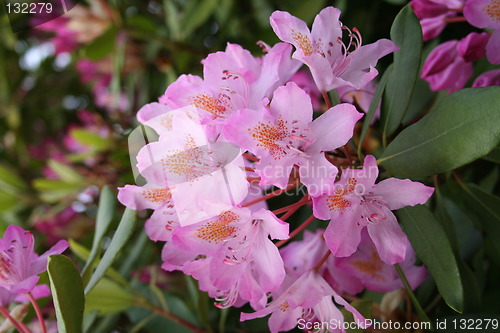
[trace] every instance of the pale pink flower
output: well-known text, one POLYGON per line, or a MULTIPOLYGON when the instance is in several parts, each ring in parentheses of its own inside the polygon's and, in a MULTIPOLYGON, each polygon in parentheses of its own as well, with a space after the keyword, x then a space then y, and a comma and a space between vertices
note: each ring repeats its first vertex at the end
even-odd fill
POLYGON ((340 11, 333 7, 326 7, 315 17, 311 32, 305 22, 293 16, 287 12, 275 11, 270 18, 271 25, 274 31, 282 41, 293 44, 297 50, 293 53, 293 58, 299 60, 308 66, 319 90, 324 92, 347 85, 360 89, 379 74, 375 67, 379 59, 399 49, 391 40, 382 39, 374 43, 363 46, 361 36, 357 29, 350 30, 339 21, 340 11), (344 29, 348 33, 349 43, 345 44, 341 41, 344 29))
POLYGON ((373 241, 381 260, 389 264, 401 262, 405 259, 407 244, 407 237, 402 231, 392 211, 408 206, 412 206, 425 203, 433 193, 434 189, 417 182, 392 178, 386 179, 377 184, 374 183, 378 175, 378 169, 374 156, 368 155, 365 159, 363 169, 344 169, 340 181, 330 188, 327 193, 312 198, 314 215, 318 218, 325 220, 331 220, 325 232, 326 243, 334 255, 340 257, 348 257, 356 251, 361 240, 361 230, 367 228, 370 237, 373 241))
POLYGON ((286 86, 278 88, 275 92, 269 108, 263 108, 259 111, 247 109, 238 111, 228 121, 223 130, 224 136, 230 141, 258 156, 260 160, 255 169, 261 178, 261 185, 274 185, 284 189, 287 185, 290 173, 295 164, 299 166, 299 170, 301 182, 308 187, 310 193, 318 192, 329 180, 334 181, 338 169, 325 158, 324 152, 332 151, 345 144, 352 136, 355 123, 361 118, 362 114, 356 111, 355 107, 349 104, 340 104, 330 109, 313 121, 312 116, 313 111, 309 96, 294 83, 290 81, 286 86))

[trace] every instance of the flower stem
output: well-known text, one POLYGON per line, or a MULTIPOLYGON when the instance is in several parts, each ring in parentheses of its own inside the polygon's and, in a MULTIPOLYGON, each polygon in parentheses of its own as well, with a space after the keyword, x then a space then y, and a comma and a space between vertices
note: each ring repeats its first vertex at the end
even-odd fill
POLYGON ((461 22, 465 22, 467 21, 465 17, 463 16, 459 16, 457 17, 452 17, 446 18, 445 17, 444 22, 448 23, 461 22))
POLYGON ((247 207, 259 202, 263 201, 282 194, 283 193, 298 186, 298 183, 293 183, 289 185, 284 189, 280 189, 272 192, 259 198, 246 203, 240 206, 243 207, 247 207))
POLYGON ((260 160, 260 159, 248 153, 244 153, 241 155, 249 160, 256 162, 259 162, 260 160))
POLYGON ((321 259, 311 270, 319 270, 324 263, 325 263, 329 256, 330 256, 331 252, 329 249, 327 252, 321 259))
POLYGON ((400 278, 403 283, 410 298, 413 304, 414 305, 419 317, 422 322, 427 322, 431 323, 430 319, 429 318, 421 306, 415 295, 412 290, 410 285, 403 271, 399 265, 400 264, 395 264, 394 266, 400 278))
MULTIPOLYGON (((275 214, 279 214, 287 212, 291 210, 292 209, 297 208, 297 209, 304 205, 308 202, 310 201, 309 196, 307 195, 303 196, 298 202, 292 204, 278 209, 271 211, 275 214)), ((296 210, 296 209, 294 210, 295 212, 296 210)))
POLYGON ((328 109, 330 109, 332 106, 332 104, 328 95, 327 92, 321 92, 323 98, 328 109))
POLYGON ((1 306, 0 307, 0 313, 2 313, 14 326, 20 333, 31 333, 31 331, 25 326, 24 323, 18 321, 10 315, 10 314, 9 310, 1 306))
POLYGON ((314 215, 312 215, 297 228, 292 232, 290 234, 288 239, 282 240, 274 244, 279 248, 288 242, 290 240, 297 235, 306 228, 309 224, 313 222, 315 218, 314 215))
POLYGON ((167 311, 163 309, 157 307, 151 304, 144 304, 141 306, 152 311, 157 314, 185 327, 196 333, 205 333, 206 331, 196 326, 190 322, 167 311))
POLYGON ((40 323, 42 331, 42 333, 47 333, 47 332, 44 319, 40 309, 35 299, 31 293, 29 292, 26 294, 33 306, 36 313, 38 319, 40 323))

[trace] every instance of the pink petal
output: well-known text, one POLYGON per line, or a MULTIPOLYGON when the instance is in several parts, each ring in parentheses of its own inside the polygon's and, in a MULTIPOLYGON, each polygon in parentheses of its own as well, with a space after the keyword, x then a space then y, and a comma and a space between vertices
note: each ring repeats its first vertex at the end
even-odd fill
POLYGON ((344 104, 339 104, 331 108, 313 121, 310 127, 314 135, 315 139, 314 143, 305 149, 309 153, 316 153, 334 150, 346 144, 353 135, 354 127, 356 123, 364 114, 357 112, 356 108, 351 104, 343 103, 344 104))
POLYGON ((431 197, 434 192, 434 188, 426 186, 424 184, 406 179, 388 178, 375 185, 373 190, 374 194, 382 197, 387 207, 391 210, 396 210, 408 206, 414 206, 418 204, 424 204, 431 197))
POLYGON ((310 46, 312 42, 311 34, 305 22, 293 16, 287 12, 281 11, 274 11, 270 18, 270 23, 273 29, 276 34, 282 41, 287 42, 294 45, 298 52, 304 53, 302 48, 308 46, 307 43, 301 43, 301 40, 308 41, 310 46), (303 36, 303 39, 298 39, 298 36, 303 36))
POLYGON ((325 231, 324 236, 326 242, 333 255, 337 257, 346 257, 351 255, 356 251, 361 239, 361 231, 363 226, 356 222, 360 215, 358 206, 357 205, 344 212, 337 218, 331 220, 325 231))
POLYGON ((367 228, 368 232, 376 247, 381 260, 391 265, 397 263, 404 261, 408 242, 407 236, 404 234, 399 225, 396 218, 392 212, 387 209, 383 212, 388 216, 385 220, 381 220, 377 223, 372 224, 368 224, 367 228))
POLYGON ((277 248, 271 241, 266 238, 258 237, 255 242, 254 258, 253 265, 255 267, 258 277, 259 284, 263 287, 266 292, 276 290, 282 282, 285 276, 285 271, 283 261, 277 248))
POLYGON ((46 271, 47 267, 47 261, 49 256, 51 255, 60 254, 64 252, 69 246, 68 242, 64 240, 60 240, 53 246, 47 251, 35 260, 30 267, 30 274, 39 274, 46 271))
POLYGON ((500 86, 500 69, 496 69, 498 70, 493 70, 485 72, 478 76, 474 82, 472 86, 475 87, 499 86, 500 86))
POLYGON ((318 196, 328 191, 328 190, 334 182, 338 172, 338 169, 331 163, 327 160, 323 153, 319 153, 310 156, 299 161, 299 173, 301 182, 307 187, 308 194, 313 197, 318 196))
POLYGON ((500 64, 500 27, 493 31, 491 35, 487 45, 486 46, 486 56, 490 63, 495 64, 500 64))
POLYGON ((492 13, 498 12, 498 3, 494 0, 467 0, 463 11, 465 17, 469 23, 476 27, 481 28, 488 28, 495 29, 500 27, 500 22, 498 14, 489 14, 492 13), (491 7, 491 11, 487 9, 491 7))
POLYGON ((308 94, 293 82, 290 82, 275 91, 270 106, 270 113, 274 116, 289 122, 289 125, 296 124, 293 126, 305 126, 311 122, 313 113, 311 100, 308 94))

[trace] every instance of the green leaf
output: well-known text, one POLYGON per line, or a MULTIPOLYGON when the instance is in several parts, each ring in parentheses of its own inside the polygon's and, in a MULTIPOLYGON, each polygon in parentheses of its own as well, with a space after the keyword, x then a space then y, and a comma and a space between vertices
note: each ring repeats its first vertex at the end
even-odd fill
POLYGON ((136 218, 134 210, 127 208, 124 213, 119 225, 108 248, 97 266, 95 271, 85 289, 85 293, 88 294, 92 289, 105 274, 112 264, 114 260, 123 247, 130 238, 134 229, 136 218))
POLYGON ((89 313, 93 311, 97 311, 99 315, 106 315, 121 312, 135 305, 135 297, 122 287, 119 285, 105 278, 100 280, 97 284, 86 296, 86 304, 85 313, 89 313))
POLYGON ((93 61, 97 61, 103 59, 113 51, 115 47, 118 31, 117 27, 111 26, 108 30, 89 44, 83 47, 83 55, 87 58, 93 61))
POLYGON ((483 159, 500 164, 500 146, 497 146, 488 154, 482 157, 483 159))
POLYGON ((116 204, 115 196, 109 187, 105 186, 101 191, 100 196, 97 215, 96 222, 94 237, 92 246, 88 261, 87 261, 83 270, 82 276, 84 276, 84 281, 89 273, 93 263, 97 256, 101 246, 101 241, 109 227, 113 216, 116 204))
POLYGON ((109 148, 111 142, 107 139, 102 137, 98 134, 88 131, 84 129, 75 129, 71 131, 71 137, 83 145, 87 146, 97 151, 103 150, 109 148))
MULTIPOLYGON (((355 301, 349 304, 352 306, 357 310, 359 311, 361 315, 367 319, 371 318, 372 316, 372 301, 370 300, 362 300, 358 301, 355 301)), ((344 321, 350 323, 356 322, 355 321, 355 319, 352 313, 348 311, 344 308, 342 308, 341 311, 344 317, 344 321)), ((345 330, 349 333, 364 332, 364 329, 359 328, 355 329, 351 328, 349 328, 345 330)))
MULTIPOLYGON (((75 241, 70 239, 69 242, 70 246, 70 250, 80 259, 84 261, 88 260, 90 252, 87 248, 75 241)), ((124 286, 128 286, 128 281, 124 278, 111 266, 106 272, 106 276, 124 286)), ((92 267, 94 270, 101 261, 100 259, 96 259, 92 267)))
POLYGON ((465 201, 471 210, 472 210, 479 216, 482 227, 486 232, 486 239, 490 244, 494 251, 494 256, 500 263, 500 243, 498 240, 498 235, 500 235, 500 198, 487 192, 475 185, 468 185, 461 184, 462 188, 466 191, 469 200, 465 201))
POLYGON ((9 168, 2 165, 0 165, 0 186, 3 188, 7 187, 5 186, 11 187, 18 190, 22 190, 27 188, 27 186, 23 179, 18 176, 19 175, 9 168))
POLYGON ((386 149, 378 162, 393 174, 399 177, 423 177, 452 170, 471 162, 485 155, 499 144, 500 136, 500 87, 486 87, 484 88, 475 88, 463 89, 445 97, 423 118, 400 133, 386 149))
POLYGON ((361 156, 361 152, 364 140, 367 132, 369 128, 371 122, 374 116, 387 83, 393 69, 393 65, 390 65, 383 74, 379 84, 370 104, 369 109, 363 122, 362 130, 360 136, 358 147, 358 156, 361 156))
POLYGON ((81 183, 85 181, 85 179, 77 172, 71 167, 67 165, 61 163, 51 158, 48 162, 48 166, 58 175, 60 179, 66 182, 71 183, 81 183))
POLYGON ((183 20, 182 31, 184 38, 188 37, 199 27, 206 22, 217 6, 218 0, 190 0, 186 8, 186 12, 183 20))
POLYGON ((463 311, 464 305, 463 287, 457 260, 454 254, 450 243, 445 232, 430 210, 426 206, 419 205, 414 207, 408 207, 398 210, 398 214, 400 222, 418 256, 424 263, 435 280, 439 291, 444 300, 451 308, 460 313, 463 311))
POLYGON ((420 60, 422 49, 422 34, 419 21, 413 12, 410 5, 406 5, 396 17, 391 28, 391 39, 400 49, 394 53, 394 67, 386 87, 384 99, 382 106, 381 122, 383 127, 384 139, 387 135, 391 135, 398 128, 408 109, 418 75, 420 66, 420 60))
POLYGON ((85 305, 85 300, 83 290, 83 284, 79 272, 71 261, 63 255, 51 255, 48 260, 47 269, 50 281, 50 285, 57 319, 58 332, 63 333, 78 333, 82 331, 83 314, 85 305))
POLYGON ((10 194, 2 192, 0 192, 0 213, 11 210, 12 209, 16 207, 19 203, 19 198, 10 194))

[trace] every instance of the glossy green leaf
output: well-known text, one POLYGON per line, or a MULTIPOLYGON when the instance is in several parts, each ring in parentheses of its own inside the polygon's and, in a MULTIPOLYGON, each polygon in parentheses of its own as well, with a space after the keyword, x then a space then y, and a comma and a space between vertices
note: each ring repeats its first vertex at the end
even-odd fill
POLYGON ((102 59, 108 55, 113 51, 115 47, 118 30, 116 27, 113 26, 105 32, 94 40, 89 44, 83 47, 83 53, 85 57, 93 61, 97 61, 102 59))
POLYGON ((92 289, 105 274, 112 264, 114 260, 131 236, 134 229, 136 218, 134 210, 127 208, 124 213, 119 225, 108 248, 97 266, 95 271, 85 289, 85 293, 88 294, 92 289))
POLYGON ((381 121, 383 128, 384 137, 393 133, 399 126, 409 107, 416 81, 418 77, 422 47, 422 34, 419 21, 411 9, 410 5, 406 5, 400 12, 395 19, 391 28, 391 39, 400 49, 394 53, 394 67, 386 86, 382 108, 381 121))
MULTIPOLYGON (((70 249, 76 257, 86 262, 89 258, 90 252, 87 248, 75 241, 70 239, 69 241, 70 249)), ((128 285, 128 281, 119 274, 114 268, 110 267, 106 272, 106 276, 124 286, 128 285)), ((95 269, 102 259, 96 259, 94 263, 92 268, 95 269)))
POLYGON ((79 272, 71 261, 63 255, 51 255, 48 260, 47 269, 50 281, 50 285, 57 319, 58 332, 63 333, 78 333, 82 331, 83 314, 85 305, 85 301, 83 289, 83 284, 79 272))
POLYGON ((115 196, 109 187, 105 186, 101 191, 100 196, 97 215, 96 219, 96 223, 92 247, 90 253, 89 258, 86 263, 82 274, 85 280, 90 268, 92 264, 96 258, 100 249, 102 239, 109 228, 110 224, 112 220, 116 204, 115 196))
POLYGON ((445 97, 421 120, 405 129, 392 141, 377 162, 397 177, 423 177, 452 170, 471 162, 485 155, 498 145, 500 138, 500 87, 488 87, 463 89, 445 97))
POLYGON ((500 235, 500 198, 487 192, 475 185, 462 185, 468 196, 466 203, 480 218, 481 225, 486 232, 485 238, 490 244, 495 252, 494 255, 496 257, 500 256, 500 243, 498 240, 498 235, 500 235))
POLYGON ((408 207, 398 210, 399 220, 413 247, 418 256, 424 263, 435 280, 439 291, 446 303, 454 310, 461 313, 464 307, 463 287, 458 264, 450 243, 445 232, 430 210, 426 206, 419 205, 414 207, 408 207))
POLYGON ((358 156, 361 156, 361 152, 364 140, 371 123, 381 99, 382 95, 384 91, 388 80, 391 74, 393 69, 393 65, 390 65, 384 73, 377 88, 373 97, 370 104, 369 109, 363 121, 363 125, 360 136, 358 147, 358 156))
POLYGON ((0 165, 0 186, 3 188, 7 187, 5 186, 11 187, 15 189, 22 190, 27 188, 27 186, 23 179, 15 172, 12 169, 2 165, 0 165))
POLYGON ((89 313, 93 311, 97 311, 99 315, 104 315, 116 313, 123 311, 135 305, 137 299, 125 289, 119 285, 105 278, 100 280, 97 284, 86 296, 86 304, 85 313, 89 313))
POLYGON ((486 160, 500 164, 500 146, 496 146, 491 152, 484 156, 482 158, 486 160))

